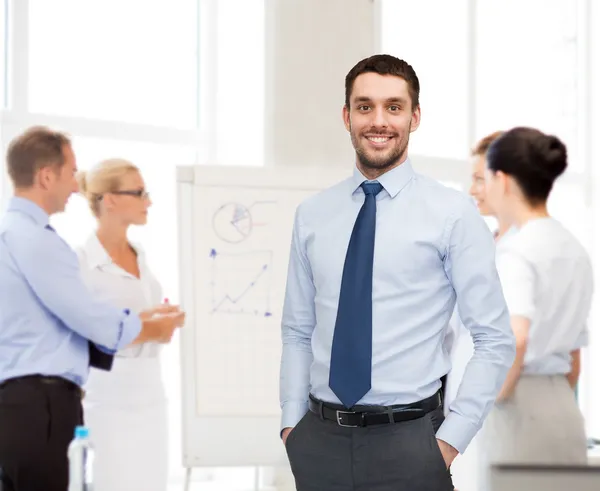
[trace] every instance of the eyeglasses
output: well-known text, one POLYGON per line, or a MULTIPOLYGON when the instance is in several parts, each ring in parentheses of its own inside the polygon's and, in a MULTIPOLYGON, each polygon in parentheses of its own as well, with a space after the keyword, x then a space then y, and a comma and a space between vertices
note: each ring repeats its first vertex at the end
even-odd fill
POLYGON ((140 189, 136 190, 122 190, 112 191, 111 194, 124 195, 132 196, 135 197, 143 199, 148 199, 149 197, 149 192, 143 189, 140 189))

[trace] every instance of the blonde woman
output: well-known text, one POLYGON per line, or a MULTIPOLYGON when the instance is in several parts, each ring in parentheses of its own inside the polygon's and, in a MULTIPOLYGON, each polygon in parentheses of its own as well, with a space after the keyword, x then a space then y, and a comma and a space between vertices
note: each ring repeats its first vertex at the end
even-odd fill
MULTIPOLYGON (((151 342, 129 346, 116 354, 111 372, 91 370, 84 401, 85 419, 96 447, 96 457, 94 473, 96 491, 165 491, 167 486, 168 461, 167 408, 159 358, 160 344, 151 342)), ((101 162, 88 172, 78 174, 79 190, 87 199, 91 210, 97 220, 97 229, 78 252, 85 281, 98 297, 115 304, 143 311, 162 302, 161 286, 148 267, 143 249, 129 242, 127 234, 130 225, 145 225, 151 201, 138 167, 126 160, 114 159, 101 162)))
POLYGON ((472 160, 472 165, 471 186, 468 192, 474 199, 482 216, 487 217, 494 217, 498 221, 496 230, 493 234, 498 242, 510 228, 510 224, 503 222, 500 217, 496 216, 486 197, 485 182, 486 154, 489 148, 494 141, 504 133, 501 130, 488 135, 480 140, 471 152, 472 160))

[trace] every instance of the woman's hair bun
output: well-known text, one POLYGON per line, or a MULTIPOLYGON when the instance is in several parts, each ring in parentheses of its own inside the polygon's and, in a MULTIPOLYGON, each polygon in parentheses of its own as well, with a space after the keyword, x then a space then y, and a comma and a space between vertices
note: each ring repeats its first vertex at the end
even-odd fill
POLYGON ((567 168, 567 149, 560 139, 552 135, 548 135, 544 137, 545 141, 545 147, 544 152, 545 156, 546 170, 551 176, 553 180, 560 176, 567 168))

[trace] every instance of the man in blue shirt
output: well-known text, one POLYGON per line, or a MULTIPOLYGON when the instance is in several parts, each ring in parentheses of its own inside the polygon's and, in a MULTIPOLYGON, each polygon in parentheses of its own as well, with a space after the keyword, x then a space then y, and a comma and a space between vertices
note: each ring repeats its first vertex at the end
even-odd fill
POLYGON ((359 62, 347 75, 343 118, 357 155, 353 177, 304 201, 298 208, 295 219, 282 324, 283 347, 281 377, 282 434, 298 490, 441 491, 453 489, 449 467, 457 453, 464 451, 490 410, 515 356, 515 342, 495 264, 493 237, 468 196, 415 173, 408 158, 409 135, 420 126, 419 81, 411 65, 390 55, 377 55, 359 62), (475 349, 447 418, 443 414, 441 380, 450 370, 449 353, 443 348, 449 320, 456 303, 462 321, 474 339, 475 349))
POLYGON ((49 225, 49 216, 64 210, 68 199, 78 189, 75 178, 76 162, 68 136, 42 127, 35 127, 13 140, 7 152, 8 172, 16 191, 0 224, 0 490, 5 491, 66 491, 68 484, 67 446, 73 437, 75 426, 83 423, 81 386, 85 383, 89 370, 90 352, 110 355, 129 344, 148 341, 169 342, 175 328, 183 324, 184 314, 174 307, 160 307, 138 315, 94 299, 81 280, 77 256, 49 225))

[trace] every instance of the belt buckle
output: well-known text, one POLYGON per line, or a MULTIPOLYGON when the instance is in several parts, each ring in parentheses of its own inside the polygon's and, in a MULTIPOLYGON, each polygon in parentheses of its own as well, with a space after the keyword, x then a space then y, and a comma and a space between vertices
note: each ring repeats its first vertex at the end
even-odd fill
POLYGON ((362 426, 360 425, 354 425, 346 424, 342 423, 342 418, 341 420, 342 415, 346 415, 361 414, 361 422, 364 421, 364 413, 359 413, 351 411, 336 410, 336 419, 337 423, 340 427, 344 427, 353 428, 362 426))

